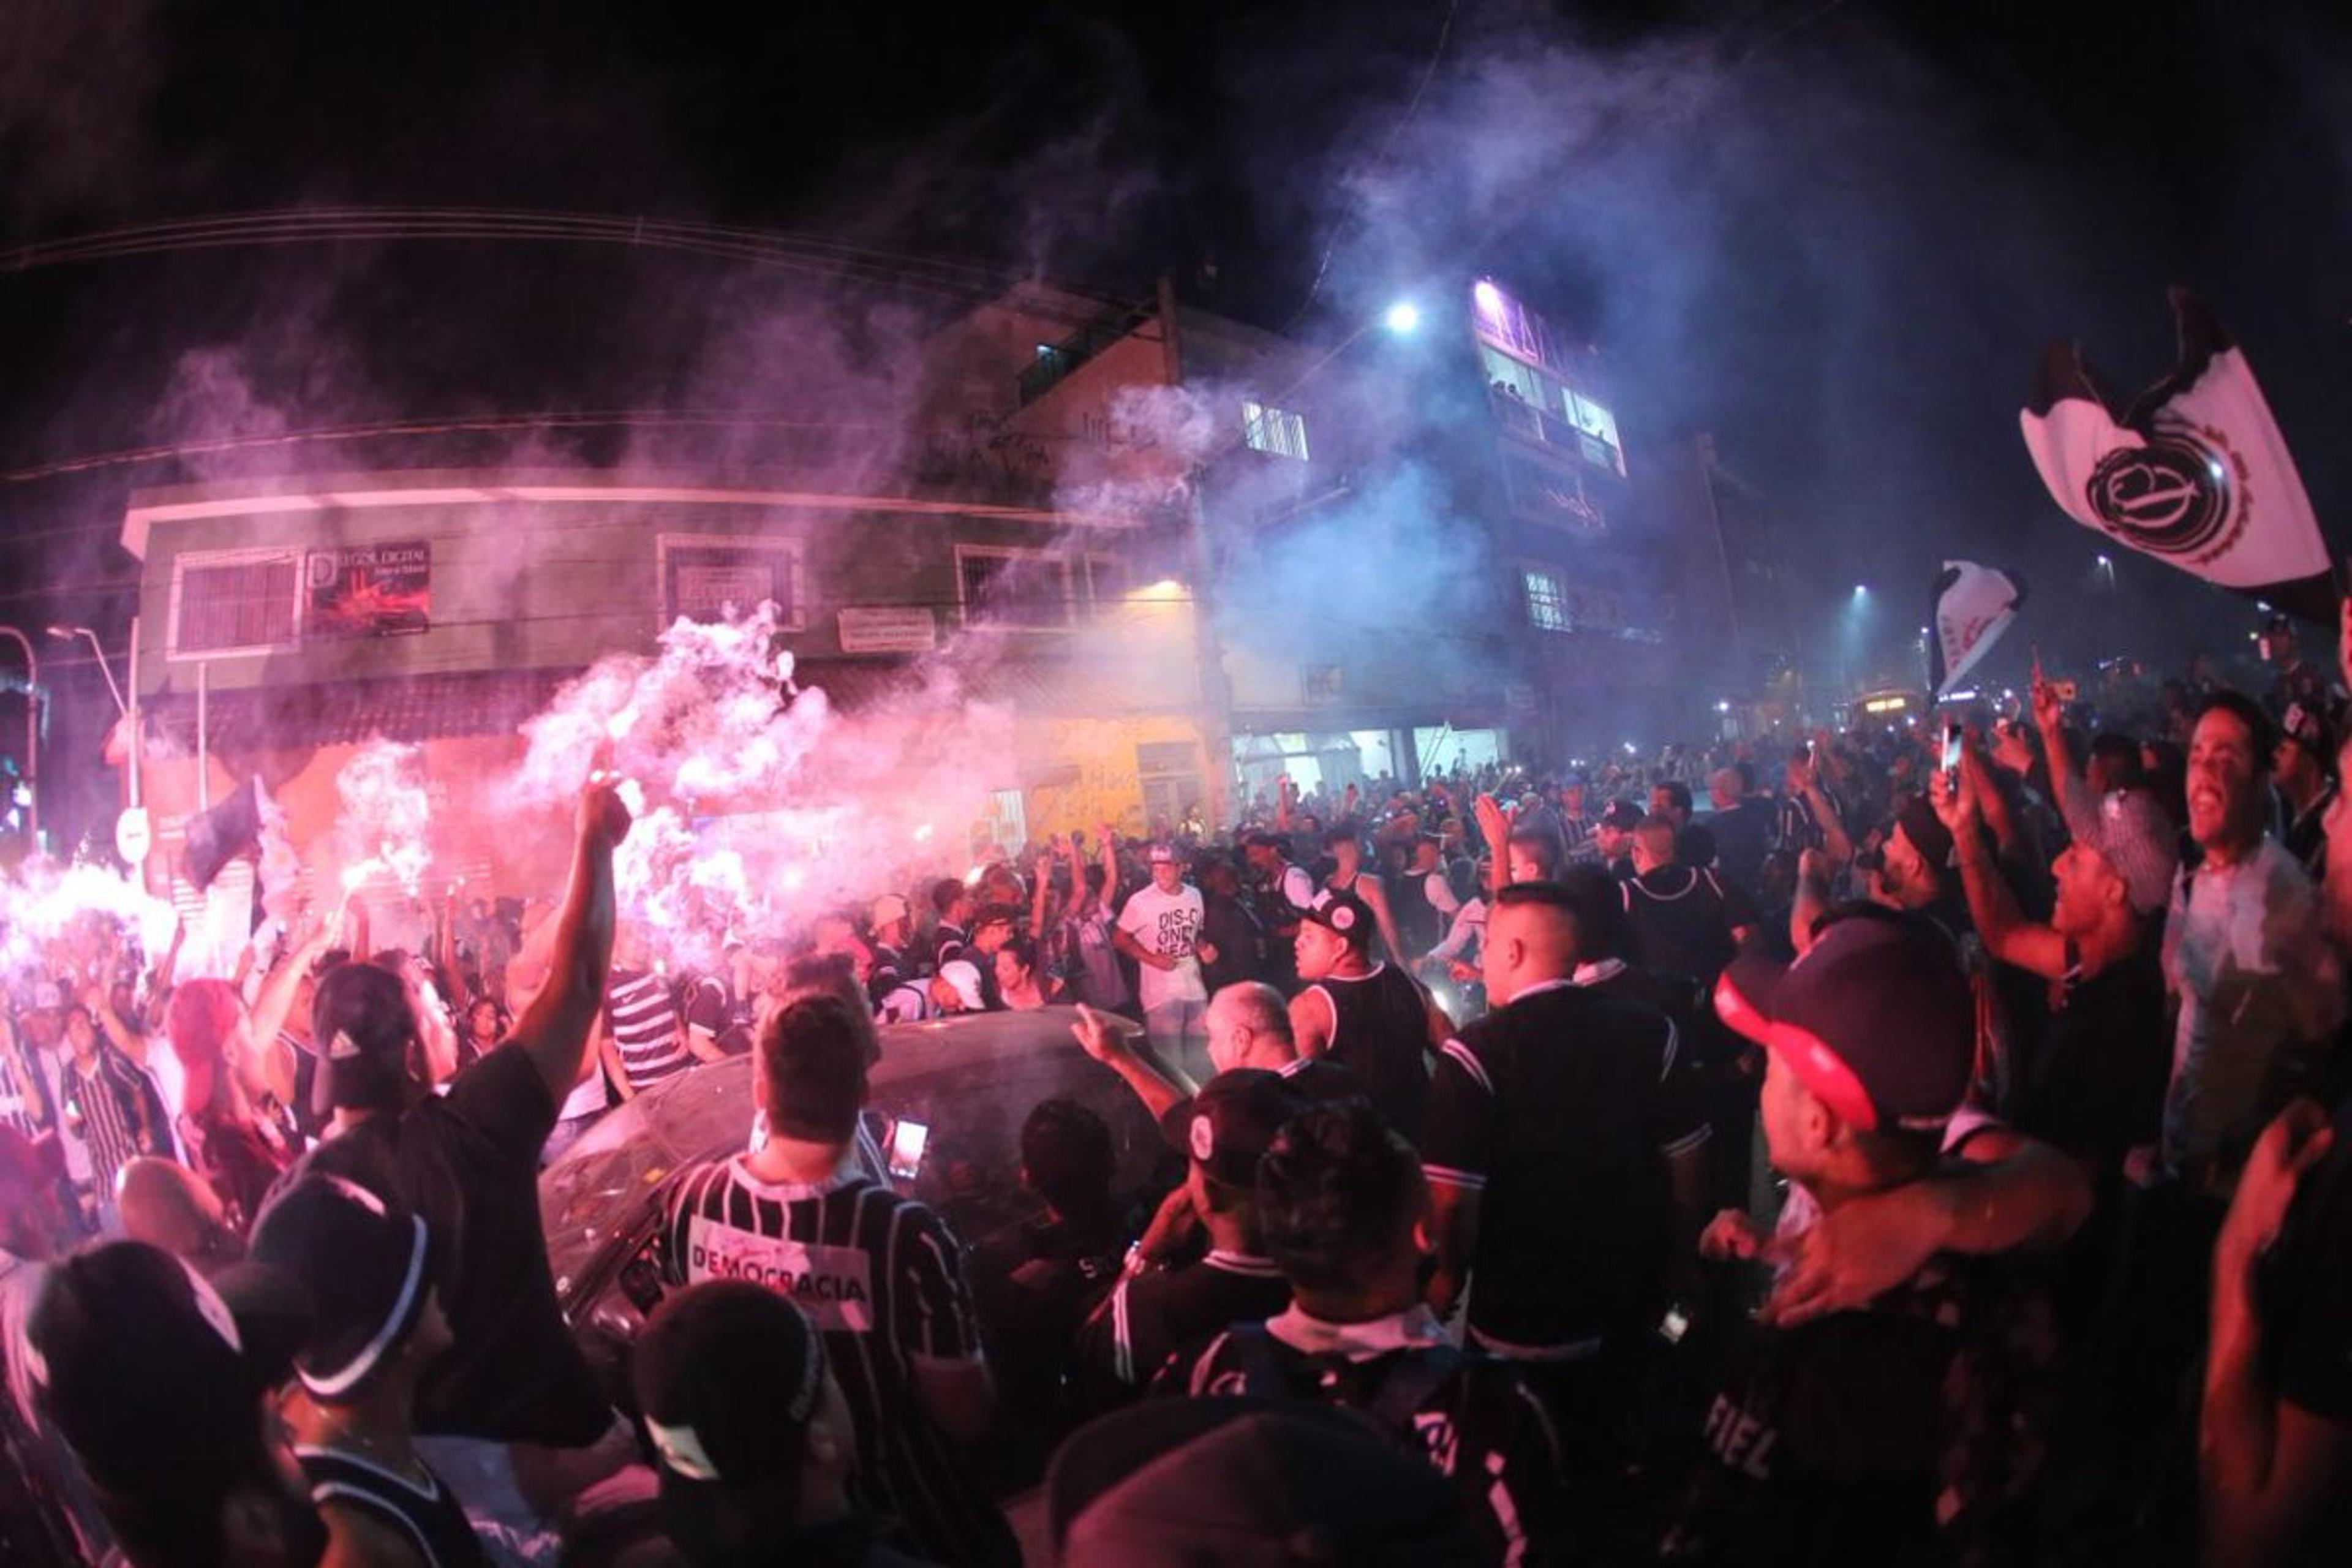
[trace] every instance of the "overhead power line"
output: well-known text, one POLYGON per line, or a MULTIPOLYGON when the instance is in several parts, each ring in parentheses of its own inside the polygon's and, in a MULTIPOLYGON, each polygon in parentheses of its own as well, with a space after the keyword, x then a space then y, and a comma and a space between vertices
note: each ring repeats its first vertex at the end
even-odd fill
MULTIPOLYGON (((585 214, 501 208, 358 206, 268 210, 157 221, 0 249, 0 271, 19 271, 134 257, 270 246, 444 240, 585 244, 682 253, 916 291, 963 301, 992 299, 1024 280, 1076 297, 1089 305, 1115 304, 1124 296, 1081 282, 1026 275, 1002 265, 956 258, 900 252, 835 238, 641 216, 585 214)), ((1050 300, 1032 301, 1050 311, 1050 300)))

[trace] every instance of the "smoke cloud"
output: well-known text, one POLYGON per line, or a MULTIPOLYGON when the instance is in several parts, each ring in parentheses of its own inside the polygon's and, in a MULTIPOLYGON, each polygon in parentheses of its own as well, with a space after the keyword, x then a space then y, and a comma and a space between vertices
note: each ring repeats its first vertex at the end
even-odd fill
POLYGON ((525 725, 526 753, 505 794, 516 812, 559 810, 600 762, 622 773, 637 820, 615 863, 623 917, 635 924, 654 952, 681 965, 711 968, 730 942, 783 936, 827 909, 856 904, 942 869, 942 857, 964 841, 990 764, 1012 753, 1011 710, 971 699, 953 658, 941 658, 854 714, 837 711, 821 689, 795 686, 791 655, 778 652, 775 606, 764 604, 725 624, 677 623, 662 637, 658 657, 611 655, 566 688, 549 710, 525 725))

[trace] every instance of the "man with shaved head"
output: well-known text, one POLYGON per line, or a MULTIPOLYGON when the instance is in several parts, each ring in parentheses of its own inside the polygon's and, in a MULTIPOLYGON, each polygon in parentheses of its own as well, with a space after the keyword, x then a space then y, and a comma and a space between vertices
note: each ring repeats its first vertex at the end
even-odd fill
POLYGON ((1430 1288, 1433 1306, 1450 1309, 1469 1272, 1478 1280, 1468 1307, 1469 1340, 1481 1350, 1517 1360, 1560 1421, 1580 1468, 1606 1462, 1639 1369, 1639 1354, 1665 1304, 1665 1278, 1677 1228, 1668 1161, 1682 1162, 1696 1194, 1707 1129, 1665 1093, 1679 1043, 1675 1026, 1656 1009, 1572 984, 1584 951, 1571 893, 1556 883, 1517 883, 1500 889, 1489 918, 1482 964, 1492 1012, 1444 1042, 1433 1079, 1423 1147, 1438 1234, 1439 1269, 1430 1288))
POLYGON ((1708 779, 1712 812, 1706 826, 1717 847, 1716 870, 1722 879, 1751 900, 1757 896, 1764 861, 1772 847, 1775 826, 1773 810, 1755 795, 1751 764, 1742 763, 1717 770, 1708 779))
POLYGON ((1748 937, 1756 921, 1744 898, 1713 869, 1685 863, 1680 855, 1681 836, 1671 818, 1653 814, 1633 830, 1634 879, 1624 884, 1625 905, 1640 963, 1657 973, 1686 976, 1708 984, 1748 937))

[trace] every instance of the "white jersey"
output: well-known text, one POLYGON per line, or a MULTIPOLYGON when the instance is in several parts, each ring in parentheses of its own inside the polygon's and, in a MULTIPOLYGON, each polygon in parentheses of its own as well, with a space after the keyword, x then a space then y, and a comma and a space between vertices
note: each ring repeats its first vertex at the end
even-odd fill
POLYGON ((1118 918, 1118 929, 1130 936, 1144 951, 1177 960, 1174 968, 1163 970, 1150 964, 1139 964, 1140 1001, 1146 1012, 1166 1003, 1208 999, 1200 963, 1193 952, 1205 910, 1202 893, 1187 883, 1172 893, 1162 892, 1156 884, 1144 887, 1129 899, 1118 918))

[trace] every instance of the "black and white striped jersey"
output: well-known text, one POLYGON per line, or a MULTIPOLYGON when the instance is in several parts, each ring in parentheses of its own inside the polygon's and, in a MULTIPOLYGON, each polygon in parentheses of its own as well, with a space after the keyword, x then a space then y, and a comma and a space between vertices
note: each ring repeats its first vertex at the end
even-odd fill
POLYGON ((789 1296, 824 1335, 828 1363, 856 1422, 860 1477, 877 1510, 902 1522, 911 1546, 937 1561, 953 1563, 1017 1562, 1017 1549, 1004 1520, 969 1481, 918 1398, 913 1377, 918 1367, 977 1363, 982 1351, 957 1243, 945 1224, 926 1206, 877 1184, 851 1159, 823 1183, 772 1184, 752 1175, 740 1157, 681 1172, 668 1196, 663 1235, 665 1278, 676 1285, 739 1279, 758 1282, 789 1296))
POLYGON ((100 1044, 86 1067, 79 1058, 69 1058, 60 1077, 68 1108, 68 1134, 80 1142, 89 1155, 91 1180, 98 1192, 110 1198, 116 1174, 131 1158, 152 1151, 152 1132, 147 1124, 147 1100, 138 1067, 111 1048, 100 1044))
POLYGON ((694 1061, 686 1046, 674 997, 666 977, 647 972, 614 973, 608 984, 605 995, 607 1026, 632 1089, 646 1089, 692 1067, 694 1061))

